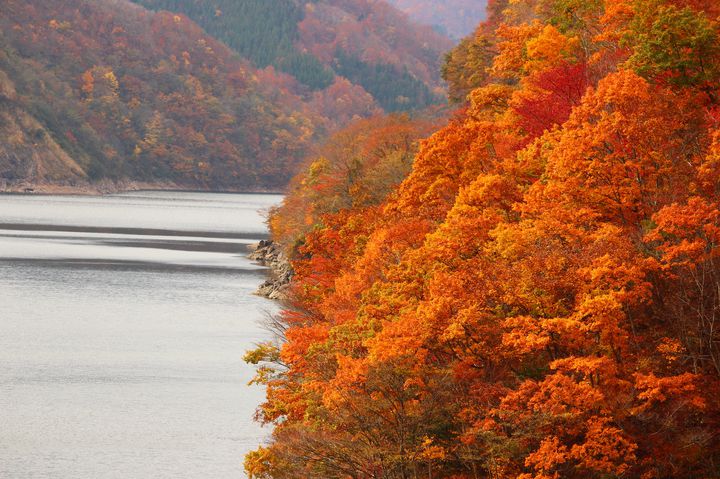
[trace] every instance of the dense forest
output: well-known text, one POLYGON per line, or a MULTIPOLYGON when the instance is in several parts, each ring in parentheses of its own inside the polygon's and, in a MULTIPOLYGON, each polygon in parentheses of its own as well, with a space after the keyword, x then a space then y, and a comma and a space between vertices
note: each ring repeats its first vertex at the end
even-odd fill
POLYGON ((386 5, 362 0, 322 2, 304 5, 288 0, 270 3, 251 0, 239 2, 152 1, 136 2, 160 8, 156 12, 126 0, 65 0, 54 2, 6 0, 0 14, 0 132, 6 140, 0 147, 0 179, 12 183, 79 183, 98 180, 164 182, 186 187, 210 189, 277 189, 284 186, 313 146, 328 134, 353 120, 386 111, 419 109, 442 100, 438 62, 451 42, 428 28, 412 26, 401 13, 386 5))
POLYGON ((223 185, 253 185, 277 176, 300 155, 313 130, 308 116, 265 98, 252 79, 250 67, 184 17, 167 14, 152 15, 130 3, 67 1, 54 3, 51 9, 42 2, 9 1, 3 5, 0 66, 5 87, 4 128, 9 139, 4 153, 17 161, 6 162, 3 176, 10 180, 17 178, 61 180, 74 177, 109 178, 163 179, 223 185), (46 149, 54 151, 74 168, 48 168, 46 149))
POLYGON ((385 111, 411 110, 425 107, 440 100, 438 68, 444 53, 452 47, 450 40, 429 29, 410 24, 401 14, 384 3, 364 0, 317 0, 307 3, 296 0, 244 0, 240 2, 229 0, 200 1, 196 0, 135 0, 146 7, 186 14, 206 30, 261 68, 271 66, 290 75, 312 90, 321 90, 331 85, 336 75, 345 78, 367 90, 385 111))
POLYGON ((292 75, 306 85, 314 89, 324 89, 332 83, 333 74, 314 57, 297 50, 294 45, 298 38, 297 24, 303 19, 303 9, 299 4, 291 0, 280 0, 272 2, 257 0, 249 0, 240 2, 227 0, 210 2, 204 1, 172 0, 138 0, 137 3, 153 9, 184 13, 195 21, 207 31, 261 68, 272 65, 282 71, 292 75))
POLYGON ((714 0, 496 0, 489 5, 488 19, 448 55, 443 71, 459 110, 424 141, 428 126, 403 115, 359 123, 336 134, 293 182, 283 204, 270 214, 273 237, 284 246, 295 271, 285 311, 269 321, 278 338, 248 353, 245 360, 258 365, 256 382, 267 386, 267 400, 258 411, 258 419, 275 427, 271 443, 246 456, 246 470, 252 478, 353 478, 684 479, 720 477, 720 115, 720 5, 714 0))

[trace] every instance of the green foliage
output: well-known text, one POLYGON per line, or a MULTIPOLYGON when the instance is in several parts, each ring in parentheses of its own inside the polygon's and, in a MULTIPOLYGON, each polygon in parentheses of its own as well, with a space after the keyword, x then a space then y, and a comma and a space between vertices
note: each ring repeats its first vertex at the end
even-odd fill
POLYGON ((323 89, 331 85, 334 80, 334 73, 328 68, 324 66, 312 55, 305 53, 298 53, 293 50, 289 50, 275 60, 277 67, 282 71, 291 74, 301 83, 317 90, 323 89))
POLYGON ((298 38, 297 24, 303 19, 303 11, 300 5, 292 0, 275 0, 271 2, 266 0, 218 0, 211 2, 192 0, 134 0, 138 3, 155 10, 165 10, 184 14, 194 20, 209 33, 222 41, 259 67, 273 66, 293 76, 302 83, 315 90, 324 89, 332 83, 334 75, 313 56, 297 51, 294 45, 298 38))
POLYGON ((490 63, 494 53, 491 42, 485 36, 474 35, 465 38, 452 50, 446 54, 444 63, 442 67, 442 78, 449 84, 448 95, 451 101, 456 102, 464 101, 470 91, 481 86, 486 82, 488 77, 486 65, 490 63))
POLYGON ((262 362, 275 362, 279 360, 279 348, 273 344, 267 342, 258 344, 254 350, 249 351, 244 355, 243 360, 248 363, 256 365, 262 362))
MULTIPOLYGON (((439 103, 442 99, 432 93, 426 84, 409 73, 406 68, 380 61, 363 61, 345 47, 337 49, 331 65, 324 65, 315 55, 300 50, 298 25, 304 18, 304 3, 293 0, 276 0, 271 2, 266 0, 218 0, 211 2, 192 0, 132 0, 153 10, 165 10, 184 14, 199 24, 210 34, 221 40, 242 56, 261 68, 272 66, 278 70, 289 74, 312 90, 322 90, 333 84, 336 73, 365 88, 387 112, 420 109, 431 104, 439 103)), ((355 10, 339 2, 331 3, 333 7, 346 8, 348 13, 355 10)), ((361 13, 357 21, 362 21, 366 13, 361 13)))
POLYGON ((682 9, 672 5, 662 5, 655 1, 644 1, 635 3, 638 14, 630 25, 630 30, 624 39, 624 43, 632 48, 633 53, 628 62, 640 75, 655 78, 666 75, 670 83, 679 86, 688 86, 699 85, 717 79, 719 73, 717 63, 720 52, 720 45, 718 38, 717 24, 710 21, 704 13, 695 11, 688 7, 682 9))
POLYGON ((335 69, 337 73, 360 85, 376 99, 383 109, 389 112, 406 111, 425 107, 439 102, 439 98, 431 92, 427 85, 410 74, 407 69, 401 70, 394 66, 386 63, 367 63, 355 55, 338 48, 335 55, 335 69))
POLYGON ((255 349, 249 351, 243 356, 243 360, 248 363, 256 366, 256 374, 250 382, 252 384, 266 385, 271 381, 279 377, 279 369, 284 369, 280 356, 280 350, 278 346, 269 342, 265 342, 257 345, 255 349))
POLYGON ((603 3, 602 0, 555 0, 550 3, 550 17, 547 22, 557 27, 562 33, 575 32, 587 28, 587 23, 586 19, 595 12, 601 11, 603 3))

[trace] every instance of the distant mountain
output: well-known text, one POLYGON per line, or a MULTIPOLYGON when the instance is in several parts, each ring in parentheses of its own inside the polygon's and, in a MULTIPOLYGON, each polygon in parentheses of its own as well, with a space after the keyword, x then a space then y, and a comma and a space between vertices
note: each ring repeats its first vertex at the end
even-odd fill
POLYGON ((422 24, 432 25, 453 38, 459 39, 471 33, 480 21, 486 18, 487 0, 386 0, 409 15, 411 19, 422 24))
POLYGON ((0 179, 14 183, 31 182, 73 183, 104 179, 173 182, 183 186, 215 189, 272 188, 284 186, 313 143, 352 119, 387 111, 421 108, 440 99, 439 61, 450 41, 429 29, 413 27, 402 14, 383 3, 366 0, 327 0, 300 5, 289 0, 270 2, 251 0, 236 1, 142 0, 148 7, 173 11, 152 11, 126 0, 4 0, 0 15, 0 157, 0 179))

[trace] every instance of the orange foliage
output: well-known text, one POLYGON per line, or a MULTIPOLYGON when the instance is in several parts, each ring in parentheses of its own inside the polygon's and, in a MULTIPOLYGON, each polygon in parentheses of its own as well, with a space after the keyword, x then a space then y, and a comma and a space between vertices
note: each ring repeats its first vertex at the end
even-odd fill
MULTIPOLYGON (((621 29, 634 25, 633 1, 526 0, 507 3, 495 23, 482 26, 484 38, 497 49, 464 106, 441 130, 422 142, 409 175, 379 203, 333 203, 332 215, 309 216, 312 230, 287 220, 294 202, 303 197, 303 211, 311 211, 347 188, 347 172, 317 162, 299 179, 315 186, 316 198, 294 190, 273 217, 274 229, 297 239, 294 309, 308 324, 290 334, 282 350, 303 355, 283 376, 287 383, 269 386, 272 404, 282 394, 298 391, 291 404, 303 404, 304 416, 278 422, 270 452, 275 462, 267 477, 408 477, 525 479, 633 477, 686 479, 718 475, 720 412, 720 285, 717 106, 706 82, 671 82, 681 64, 661 61, 641 43, 627 44, 621 29), (312 437, 312 454, 296 437, 312 437)), ((711 3, 692 2, 693 20, 717 28, 711 3)), ((355 136, 360 142, 345 150, 344 159, 373 140, 355 136)), ((470 66, 472 50, 465 43, 460 59, 470 66)), ((653 0, 658 8, 683 2, 653 0)), ((461 92, 468 76, 457 75, 461 92)))

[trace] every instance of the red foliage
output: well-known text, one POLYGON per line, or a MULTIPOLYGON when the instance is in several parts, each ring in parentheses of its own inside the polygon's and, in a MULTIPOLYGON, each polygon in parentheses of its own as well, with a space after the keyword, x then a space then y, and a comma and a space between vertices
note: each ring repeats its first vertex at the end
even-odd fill
MULTIPOLYGON (((626 45, 622 32, 637 25, 623 1, 579 2, 545 0, 506 3, 496 30, 458 55, 463 65, 482 65, 487 74, 479 76, 466 105, 447 125, 421 143, 410 173, 386 198, 370 207, 346 201, 302 230, 286 220, 302 189, 293 191, 275 215, 275 230, 298 235, 294 307, 306 320, 297 332, 293 322, 282 352, 293 360, 282 384, 269 384, 268 409, 303 409, 303 418, 287 415, 278 423, 263 466, 248 461, 248 471, 258 477, 409 477, 527 479, 628 477, 685 479, 716 476, 720 452, 720 328, 720 167, 720 136, 707 83, 661 81, 683 67, 654 54, 659 42, 674 40, 663 37, 626 45)), ((321 162, 297 180, 320 191, 302 211, 310 211, 346 183, 348 169, 332 169, 321 162)), ((714 90, 720 89, 720 53, 714 48, 702 64, 714 90)), ((376 142, 360 134, 342 156, 376 142)), ((706 19, 709 26, 703 41, 717 37, 718 24, 706 19)), ((693 16, 715 14, 708 3, 693 16)), ((660 7, 678 2, 658 0, 660 7)), ((457 69, 455 79, 468 79, 457 69)))

